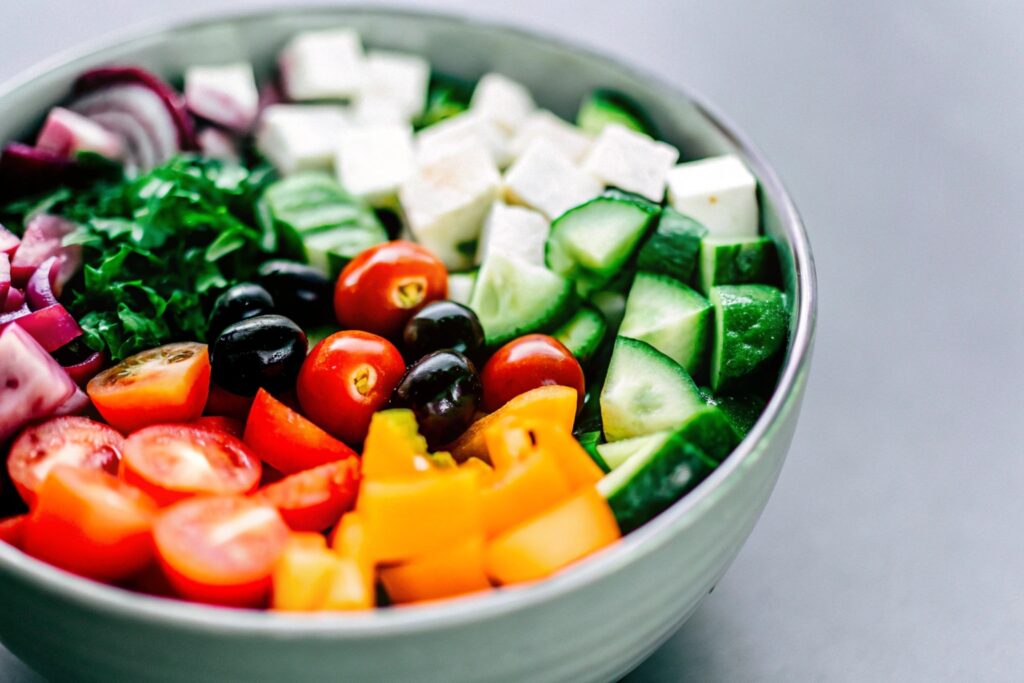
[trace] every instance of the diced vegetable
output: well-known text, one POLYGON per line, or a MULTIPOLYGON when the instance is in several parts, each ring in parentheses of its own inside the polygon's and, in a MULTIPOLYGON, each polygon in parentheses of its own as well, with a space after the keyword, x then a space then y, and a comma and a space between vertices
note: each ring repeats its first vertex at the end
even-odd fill
POLYGON ((0 443, 4 442, 27 422, 50 415, 75 393, 76 387, 73 381, 32 336, 18 325, 11 325, 0 331, 0 386, 5 387, 0 394, 0 443))
POLYGON ((429 470, 431 466, 427 458, 429 452, 426 441, 419 433, 415 416, 411 410, 403 409, 391 409, 375 413, 371 420, 364 447, 362 458, 362 471, 364 479, 369 480, 409 477, 429 470))
POLYGON ((124 153, 124 138, 86 117, 61 107, 55 107, 49 113, 36 139, 36 148, 71 160, 80 152, 92 152, 113 160, 120 159, 124 153))
POLYGON ((639 272, 634 280, 626 304, 625 314, 619 329, 620 335, 646 342, 679 364, 692 376, 705 369, 711 342, 712 325, 711 304, 699 294, 679 281, 666 276, 643 272, 639 272))
POLYGON ((359 481, 359 464, 357 458, 347 458, 336 462, 326 464, 291 475, 260 489, 255 495, 271 504, 277 509, 288 526, 295 531, 323 531, 333 526, 354 505, 359 481))
POLYGON ((637 257, 637 266, 638 270, 667 275, 687 284, 692 283, 697 270, 702 238, 707 234, 707 229, 694 220, 669 207, 665 207, 662 211, 655 230, 641 247, 637 257))
POLYGON ((608 89, 597 89, 584 99, 577 114, 577 125, 587 134, 596 135, 602 132, 606 125, 615 123, 652 137, 657 137, 653 123, 639 104, 623 93, 608 89))
POLYGON ((716 391, 758 370, 782 348, 787 338, 788 318, 782 292, 774 287, 756 284, 711 287, 709 298, 714 308, 715 328, 715 342, 712 352, 710 377, 712 389, 716 391))
POLYGON ((484 567, 485 550, 483 536, 475 536, 459 542, 450 547, 426 554, 399 565, 382 569, 380 573, 380 579, 391 600, 396 603, 406 603, 440 599, 477 592, 492 588, 484 567))
POLYGON ((582 365, 586 365, 595 354, 608 333, 608 324, 603 316, 599 312, 589 305, 583 305, 569 320, 552 333, 552 336, 567 347, 582 365))
POLYGON ((63 240, 77 228, 73 223, 57 216, 46 214, 39 214, 31 219, 27 225, 19 247, 11 260, 11 272, 13 281, 18 284, 25 284, 44 262, 53 257, 58 257, 60 264, 58 271, 52 282, 55 290, 60 291, 64 285, 78 269, 82 260, 81 248, 76 246, 68 247, 63 246, 63 240))
POLYGON ((774 243, 771 238, 763 236, 750 238, 704 238, 701 245, 700 273, 700 286, 705 293, 709 293, 713 286, 755 283, 770 284, 775 282, 778 265, 774 243))
POLYGON ((289 537, 273 569, 271 609, 283 611, 309 612, 321 610, 338 562, 337 555, 329 551, 323 536, 315 533, 293 533, 289 537))
POLYGON ((448 277, 448 299, 457 303, 468 306, 471 299, 477 276, 477 270, 461 273, 450 273, 448 277))
POLYGON ((582 406, 582 398, 585 393, 585 380, 583 371, 579 363, 568 349, 554 338, 546 335, 530 334, 518 338, 501 347, 489 359, 480 374, 484 386, 483 409, 493 412, 515 397, 541 386, 559 385, 573 388, 577 393, 578 405, 582 406))

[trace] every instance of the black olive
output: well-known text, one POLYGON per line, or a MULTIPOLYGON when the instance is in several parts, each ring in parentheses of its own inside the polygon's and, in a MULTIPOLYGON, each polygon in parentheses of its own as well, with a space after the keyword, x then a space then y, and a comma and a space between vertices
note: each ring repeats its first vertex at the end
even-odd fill
POLYGON ((234 323, 250 318, 274 312, 274 300, 264 287, 251 283, 242 283, 228 289, 218 297, 214 304, 209 320, 207 338, 214 341, 226 327, 234 323))
POLYGON ((397 386, 392 401, 392 406, 408 408, 415 413, 420 430, 431 448, 447 444, 462 434, 472 423, 480 403, 482 392, 481 381, 473 364, 465 355, 449 350, 442 350, 427 355, 409 367, 397 386))
POLYGON ((215 383, 228 391, 251 397, 260 387, 274 392, 291 390, 294 386, 299 372, 306 357, 308 346, 306 335, 292 320, 279 315, 263 315, 237 322, 226 327, 214 343, 211 356, 212 374, 215 383))
POLYGON ((407 360, 414 361, 433 351, 444 349, 450 349, 461 353, 475 361, 479 361, 484 345, 484 332, 481 324, 475 313, 467 307, 452 301, 439 301, 428 304, 411 318, 404 328, 403 339, 407 360))
POLYGON ((285 260, 272 260, 261 265, 259 269, 259 282, 273 297, 277 310, 285 313, 301 325, 312 325, 333 320, 333 282, 321 272, 312 266, 285 260))

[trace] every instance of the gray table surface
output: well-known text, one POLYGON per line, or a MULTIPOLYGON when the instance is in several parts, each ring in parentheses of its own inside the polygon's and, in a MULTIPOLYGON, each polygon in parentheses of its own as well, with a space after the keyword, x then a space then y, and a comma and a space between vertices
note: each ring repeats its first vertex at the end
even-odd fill
MULTIPOLYGON (((1024 49, 1020 48, 1024 6, 1020 2, 754 1, 553 2, 549 0, 437 0, 411 4, 499 19, 545 30, 607 51, 708 95, 758 142, 789 184, 809 228, 821 284, 820 326, 816 360, 798 433, 776 492, 754 533, 729 572, 691 620, 628 680, 633 681, 1021 680, 1024 675, 1024 441, 1020 421, 1024 414, 1024 189, 1024 49)), ((0 78, 5 78, 60 49, 132 23, 253 5, 225 0, 31 0, 0 2, 0 78)), ((0 681, 22 683, 39 679, 0 647, 0 681)))

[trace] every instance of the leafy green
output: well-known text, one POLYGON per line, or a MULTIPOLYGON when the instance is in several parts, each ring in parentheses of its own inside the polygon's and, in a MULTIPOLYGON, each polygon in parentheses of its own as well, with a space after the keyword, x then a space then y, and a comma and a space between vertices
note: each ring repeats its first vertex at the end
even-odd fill
POLYGON ((456 77, 434 72, 431 76, 425 109, 414 122, 414 126, 417 130, 428 127, 446 119, 461 113, 468 109, 473 87, 472 83, 456 77))

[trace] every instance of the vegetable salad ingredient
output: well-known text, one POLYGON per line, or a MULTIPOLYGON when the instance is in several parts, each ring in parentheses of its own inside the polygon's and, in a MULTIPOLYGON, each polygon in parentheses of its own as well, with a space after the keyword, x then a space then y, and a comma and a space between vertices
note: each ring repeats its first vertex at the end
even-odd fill
POLYGON ((484 391, 484 409, 492 412, 498 409, 514 397, 541 386, 554 385, 568 386, 576 390, 578 408, 581 408, 585 390, 584 374, 579 363, 572 354, 562 343, 547 335, 534 334, 521 337, 505 345, 493 354, 483 369, 482 376, 484 391))
POLYGON ((416 416, 419 428, 430 446, 435 447, 448 443, 463 433, 473 421, 481 401, 482 388, 480 379, 471 361, 459 352, 442 350, 428 354, 410 366, 395 389, 393 404, 397 407, 409 407, 416 416))
POLYGON ((263 388, 273 391, 285 391, 293 388, 307 353, 308 344, 306 336, 302 329, 289 319, 280 315, 270 314, 248 318, 230 325, 224 329, 214 343, 211 359, 213 377, 217 384, 234 393, 247 396, 255 394, 258 389, 263 388))
POLYGON ((460 353, 473 360, 478 360, 484 346, 484 334, 483 329, 475 313, 464 305, 451 301, 437 301, 426 306, 412 317, 405 326, 403 333, 403 347, 407 360, 414 361, 434 351, 448 349, 460 353))

